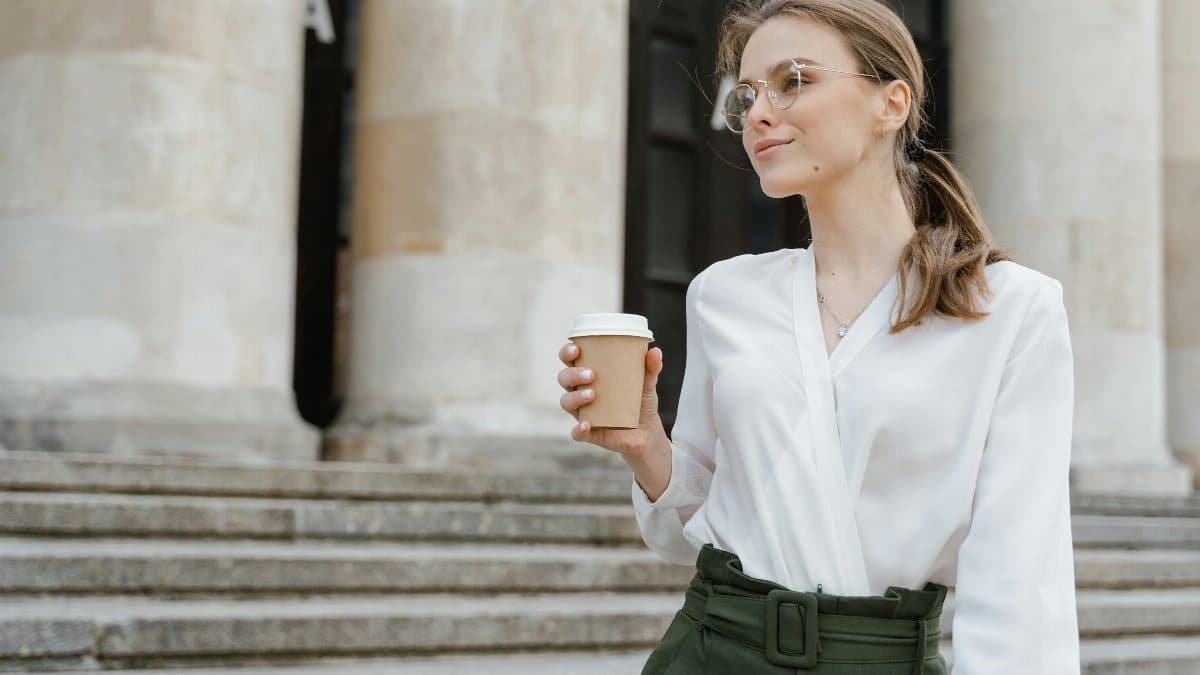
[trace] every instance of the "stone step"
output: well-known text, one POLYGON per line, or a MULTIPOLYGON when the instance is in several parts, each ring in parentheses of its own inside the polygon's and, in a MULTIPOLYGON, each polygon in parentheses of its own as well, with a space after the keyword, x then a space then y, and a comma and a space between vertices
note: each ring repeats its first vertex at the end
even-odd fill
POLYGON ((1180 496, 1152 496, 1073 494, 1071 498, 1073 513, 1077 513, 1140 516, 1164 516, 1200 518, 1200 495, 1195 494, 1180 496))
MULTIPOLYGON (((663 593, 592 593, 476 596, 456 594, 355 596, 351 597, 258 600, 168 600, 127 597, 103 598, 8 598, 0 607, 0 659, 9 665, 44 666, 49 659, 64 667, 142 667, 272 659, 288 661, 333 657, 403 655, 413 657, 468 651, 619 649, 634 651, 652 649, 682 602, 679 592, 663 593)), ((1142 644, 1174 646, 1154 656, 1197 660, 1181 640, 1200 643, 1200 588, 1186 591, 1150 592, 1082 591, 1079 596, 1080 628, 1084 641, 1118 633, 1121 639, 1103 646, 1098 642, 1085 653, 1096 665, 1135 655, 1116 646, 1131 644, 1132 633, 1151 633, 1142 644), (1174 633, 1179 639, 1162 643, 1163 633, 1174 633)), ((949 598, 942 622, 944 654, 952 649, 953 598, 949 598)))
POLYGON ((235 537, 242 538, 407 540, 571 542, 640 545, 642 540, 629 504, 548 504, 449 502, 388 502, 227 498, 19 492, 0 494, 0 533, 93 536, 235 537))
MULTIPOLYGON (((1156 636, 1144 637, 1080 639, 1081 675, 1195 675, 1200 672, 1200 639, 1192 635, 1182 636, 1156 636)), ((953 640, 943 640, 940 649, 949 666, 953 668, 953 640)))
POLYGON ((1200 672, 1200 639, 1195 636, 1155 636, 1151 637, 1095 640, 1083 640, 1080 645, 1082 669, 1082 675, 1194 675, 1200 672))
POLYGON ((485 672, 491 675, 638 675, 653 648, 639 648, 634 650, 563 651, 552 653, 506 653, 464 656, 454 655, 396 660, 392 659, 360 660, 341 660, 312 664, 280 666, 259 666, 223 668, 110 671, 116 673, 137 673, 141 675, 289 675, 456 675, 485 672))
MULTIPOLYGON (((570 592, 588 590, 684 590, 695 568, 666 563, 647 549, 546 543, 370 542, 225 540, 57 539, 0 537, 0 594, 29 593, 110 594, 127 593, 264 594, 451 591, 474 592, 498 589, 525 592, 570 592)), ((1076 579, 1080 587, 1149 588, 1200 586, 1200 551, 1082 549, 1076 552, 1076 579)))
POLYGON ((474 650, 616 648, 628 649, 653 647, 682 603, 681 593, 599 593, 472 595, 455 594, 393 595, 256 600, 167 600, 132 597, 44 598, 8 597, 0 606, 0 659, 90 659, 108 666, 141 665, 157 659, 260 656, 282 658, 368 654, 420 654, 474 650))
POLYGON ((246 594, 462 592, 466 593, 504 590, 515 592, 638 591, 675 591, 682 594, 695 568, 666 563, 647 549, 600 547, 583 545, 428 542, 389 543, 331 542, 120 540, 27 539, 0 538, 0 593, 119 594, 206 594, 223 593, 246 594))
POLYGON ((1081 635, 1098 636, 1126 636, 1139 633, 1191 634, 1200 640, 1200 588, 1163 590, 1089 590, 1077 592, 1078 621, 1081 635))
MULTIPOLYGON (((420 540, 585 542, 635 546, 644 545, 630 504, 538 504, 503 502, 489 503, 429 501, 391 502, 19 492, 0 492, 0 534, 98 536, 140 536, 314 539, 416 539, 420 540)), ((1200 519, 1090 515, 1073 516, 1073 530, 1076 546, 1095 548, 1200 548, 1200 519)))
MULTIPOLYGON (((268 464, 211 459, 180 460, 148 458, 124 459, 83 454, 12 452, 0 455, 0 490, 211 496, 242 496, 264 498, 497 501, 502 500, 545 502, 557 501, 629 503, 632 474, 623 462, 615 468, 584 468, 552 472, 498 468, 426 468, 387 464, 281 461, 268 464)), ((1072 508, 1074 514, 1191 517, 1200 518, 1200 495, 1173 497, 1119 496, 1072 494, 1072 508)))
POLYGON ((1176 517, 1123 516, 1078 514, 1072 516, 1072 530, 1074 545, 1079 548, 1147 548, 1170 549, 1200 549, 1200 519, 1176 517))
MULTIPOLYGON (((1144 589, 1119 591, 1115 590, 1081 589, 1077 591, 1077 612, 1080 635, 1089 638, 1112 637, 1126 637, 1138 634, 1188 634, 1200 641, 1200 588, 1153 590, 1144 589)), ((946 637, 952 638, 952 628, 955 609, 955 596, 951 591, 944 602, 941 626, 946 637)))
MULTIPOLYGON (((457 675, 464 673, 487 672, 492 675, 638 675, 652 647, 633 650, 609 650, 544 653, 507 653, 464 656, 450 655, 399 660, 383 659, 352 661, 322 659, 322 663, 222 668, 115 671, 143 675, 219 675, 231 673, 246 675, 457 675)), ((1177 637, 1157 637, 1081 640, 1082 675, 1193 675, 1200 672, 1200 641, 1191 636, 1177 637)), ((940 650, 949 665, 953 663, 952 641, 944 640, 940 650)))
POLYGON ((1074 551, 1076 585, 1081 588, 1133 589, 1138 588, 1200 587, 1200 550, 1166 550, 1150 549, 1118 550, 1079 548, 1074 551))
POLYGON ((352 462, 273 462, 269 464, 251 464, 212 460, 187 461, 149 458, 133 460, 108 459, 87 455, 67 455, 26 452, 13 452, 0 456, 0 490, 25 491, 180 495, 201 496, 242 496, 260 498, 499 501, 504 500, 543 502, 630 502, 632 472, 627 469, 591 469, 557 473, 467 468, 423 468, 352 462))

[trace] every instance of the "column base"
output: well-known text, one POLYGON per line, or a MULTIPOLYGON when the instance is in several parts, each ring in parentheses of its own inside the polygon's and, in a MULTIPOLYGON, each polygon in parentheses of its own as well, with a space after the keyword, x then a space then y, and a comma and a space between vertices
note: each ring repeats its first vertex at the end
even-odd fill
POLYGON ((54 452, 91 452, 122 456, 215 457, 260 460, 317 460, 321 432, 298 417, 291 391, 214 388, 162 383, 97 381, 86 382, 0 383, 0 445, 9 449, 54 452))
POLYGON ((372 462, 439 468, 469 467, 482 470, 544 472, 607 470, 629 470, 629 466, 619 454, 593 444, 534 432, 504 432, 430 423, 407 424, 394 420, 367 421, 357 420, 340 422, 326 432, 322 455, 325 460, 372 462))
POLYGON ((1181 463, 1164 465, 1102 465, 1094 466, 1082 465, 1072 466, 1070 470, 1071 492, 1085 494, 1166 496, 1184 496, 1193 494, 1193 469, 1181 463))
POLYGON ((1177 450, 1174 455, 1184 464, 1190 468, 1193 474, 1193 490, 1200 492, 1200 451, 1188 450, 1177 450))

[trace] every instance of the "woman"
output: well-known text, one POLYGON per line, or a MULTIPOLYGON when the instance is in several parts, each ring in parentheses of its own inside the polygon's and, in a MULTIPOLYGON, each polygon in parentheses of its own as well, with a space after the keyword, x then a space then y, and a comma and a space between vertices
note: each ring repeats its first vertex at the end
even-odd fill
MULTIPOLYGON (((811 246, 720 260, 697 274, 686 293, 687 360, 672 439, 662 429, 655 386, 664 359, 660 349, 648 350, 641 425, 636 430, 573 428, 571 437, 621 453, 633 470, 632 501, 645 544, 667 561, 697 566, 683 603, 644 667, 643 674, 696 673, 939 674, 948 670, 938 650, 943 599, 955 587, 951 645, 955 675, 1080 673, 1068 483, 1073 407, 1073 357, 1060 282, 1012 261, 994 247, 967 184, 945 156, 920 144, 925 73, 911 36, 897 15, 876 0, 756 0, 736 4, 723 23, 718 74, 731 73, 742 82, 724 102, 728 126, 738 134, 767 196, 804 195, 812 230, 811 246)), ((591 373, 569 366, 559 373, 563 408, 575 416, 590 400, 591 373)), ((580 355, 570 342, 559 353, 567 367, 580 355)))

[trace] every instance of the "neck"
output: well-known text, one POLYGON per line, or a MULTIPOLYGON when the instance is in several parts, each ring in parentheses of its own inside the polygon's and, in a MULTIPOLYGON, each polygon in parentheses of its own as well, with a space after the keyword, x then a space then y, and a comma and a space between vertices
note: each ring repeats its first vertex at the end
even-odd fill
POLYGON ((901 253, 915 232, 915 227, 906 209, 897 179, 881 180, 876 176, 860 171, 858 176, 852 174, 826 190, 807 195, 805 201, 811 226, 817 278, 830 286, 877 284, 879 279, 887 279, 896 271, 901 253))

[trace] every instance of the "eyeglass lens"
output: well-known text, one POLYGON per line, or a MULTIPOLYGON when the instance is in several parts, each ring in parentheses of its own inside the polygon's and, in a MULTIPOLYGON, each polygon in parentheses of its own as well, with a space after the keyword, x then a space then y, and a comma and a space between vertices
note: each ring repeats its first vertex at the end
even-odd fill
MULTIPOLYGON (((802 81, 799 71, 789 59, 779 63, 772 67, 767 74, 765 91, 769 101, 775 109, 786 109, 794 102, 802 81)), ((723 106, 726 123, 732 131, 740 133, 744 130, 747 115, 756 100, 755 89, 762 87, 762 82, 755 81, 752 85, 744 83, 737 86, 728 94, 723 106)))

